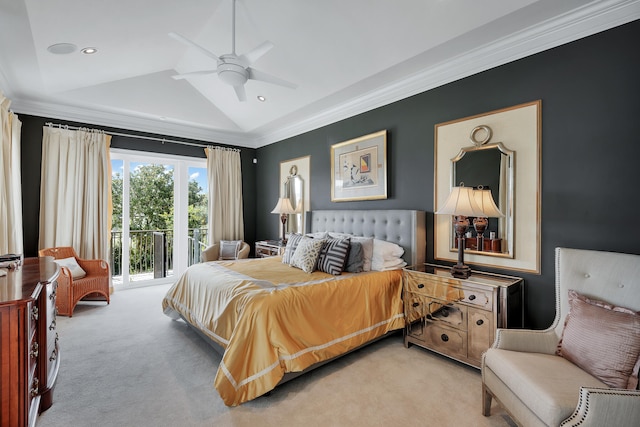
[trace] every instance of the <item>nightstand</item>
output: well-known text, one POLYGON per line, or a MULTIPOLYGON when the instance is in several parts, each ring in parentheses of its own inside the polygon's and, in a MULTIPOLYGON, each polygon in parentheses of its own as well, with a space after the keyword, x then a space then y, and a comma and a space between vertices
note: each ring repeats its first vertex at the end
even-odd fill
POLYGON ((262 241, 257 241, 255 244, 255 256, 261 258, 274 256, 283 255, 285 250, 286 245, 278 240, 266 240, 262 241))
POLYGON ((404 334, 405 347, 415 344, 475 367, 479 368, 482 354, 491 346, 494 340, 496 328, 523 328, 523 278, 473 271, 468 279, 452 278, 449 267, 426 264, 406 267, 403 271, 403 294, 406 322, 404 334))

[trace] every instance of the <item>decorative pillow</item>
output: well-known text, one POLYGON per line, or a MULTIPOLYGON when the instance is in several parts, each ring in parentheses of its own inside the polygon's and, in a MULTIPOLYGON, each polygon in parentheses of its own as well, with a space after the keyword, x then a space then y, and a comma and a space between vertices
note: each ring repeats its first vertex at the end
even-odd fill
POLYGON ((237 256, 241 246, 242 242, 241 240, 235 240, 231 241, 227 240, 221 240, 220 243, 219 260, 233 260, 237 259, 237 256))
POLYGON ((556 353, 580 367, 606 384, 614 388, 636 389, 638 383, 638 374, 640 366, 640 313, 624 308, 611 305, 605 302, 589 299, 573 290, 569 290, 569 304, 570 310, 566 318, 562 337, 557 349, 556 353))
POLYGON ((282 263, 287 264, 291 264, 291 261, 294 254, 298 245, 298 244, 302 237, 302 234, 294 233, 289 235, 283 256, 282 263))
POLYGON ((373 249, 374 239, 369 237, 369 238, 366 237, 352 236, 351 239, 352 242, 358 242, 362 244, 363 252, 363 272, 371 271, 371 266, 373 253, 373 249))
POLYGON ((318 258, 317 269, 324 272, 335 275, 340 275, 343 271, 349 250, 350 238, 344 239, 331 239, 325 240, 325 243, 322 248, 318 258))
POLYGON ((355 273, 359 273, 363 271, 364 259, 362 243, 358 242, 351 241, 350 243, 348 255, 345 264, 344 271, 349 272, 355 273))
POLYGON ((291 266, 299 268, 308 273, 313 272, 316 268, 320 252, 326 240, 302 237, 299 242, 291 261, 291 266))
POLYGON ((64 267, 68 268, 71 274, 73 279, 80 279, 85 277, 86 273, 79 265, 74 257, 68 257, 70 258, 58 259, 54 260, 60 267, 64 267))

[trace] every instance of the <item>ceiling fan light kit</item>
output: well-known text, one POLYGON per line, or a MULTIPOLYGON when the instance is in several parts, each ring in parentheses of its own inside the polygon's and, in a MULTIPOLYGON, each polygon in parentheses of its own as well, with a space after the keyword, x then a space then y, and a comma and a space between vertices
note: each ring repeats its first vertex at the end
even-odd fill
POLYGON ((205 55, 217 61, 217 69, 190 72, 171 76, 175 79, 187 79, 191 77, 213 74, 217 74, 222 82, 233 87, 240 102, 246 101, 246 95, 244 84, 249 80, 256 80, 295 89, 297 85, 255 69, 250 67, 250 65, 270 50, 274 46, 271 42, 266 41, 246 54, 238 56, 235 51, 235 10, 236 0, 233 0, 232 15, 232 52, 219 56, 205 48, 177 33, 169 33, 169 36, 187 45, 196 49, 205 55))

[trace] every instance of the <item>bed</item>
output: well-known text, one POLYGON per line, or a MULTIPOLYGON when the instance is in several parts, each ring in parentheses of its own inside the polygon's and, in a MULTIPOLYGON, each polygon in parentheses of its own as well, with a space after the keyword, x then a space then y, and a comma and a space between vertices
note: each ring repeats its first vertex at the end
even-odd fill
MULTIPOLYGON (((168 291, 162 303, 164 313, 175 320, 182 319, 223 355, 216 374, 214 385, 226 405, 235 406, 260 396, 286 381, 403 328, 405 322, 401 294, 401 269, 332 275, 318 270, 310 273, 283 263, 281 256, 267 258, 208 262, 191 266, 168 291)), ((409 265, 424 262, 426 247, 425 212, 413 210, 322 210, 309 212, 306 217, 307 233, 317 235, 326 232, 368 237, 398 245, 403 249, 402 259, 409 265)))

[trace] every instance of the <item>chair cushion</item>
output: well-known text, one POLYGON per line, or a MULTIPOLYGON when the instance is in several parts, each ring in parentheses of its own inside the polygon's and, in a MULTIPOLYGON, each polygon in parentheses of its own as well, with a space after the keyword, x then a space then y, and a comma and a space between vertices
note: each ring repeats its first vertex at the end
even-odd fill
POLYGON ((485 369, 491 369, 505 384, 535 415, 547 425, 558 425, 572 414, 578 404, 580 387, 607 387, 604 383, 589 374, 564 358, 554 355, 539 353, 529 353, 490 348, 485 355, 485 369))
POLYGON ((640 314, 628 309, 614 306, 601 301, 590 299, 572 290, 568 290, 569 312, 566 318, 561 341, 558 345, 557 354, 577 365, 602 381, 610 387, 617 388, 635 389, 638 384, 638 371, 640 367, 640 314))
POLYGON ((81 268, 77 261, 73 256, 68 258, 58 259, 53 260, 61 267, 65 267, 68 268, 74 280, 84 278, 86 275, 86 271, 81 268))
POLYGON ((237 259, 238 253, 241 247, 242 241, 238 240, 234 240, 230 241, 226 240, 221 240, 220 243, 219 260, 233 260, 237 259))

